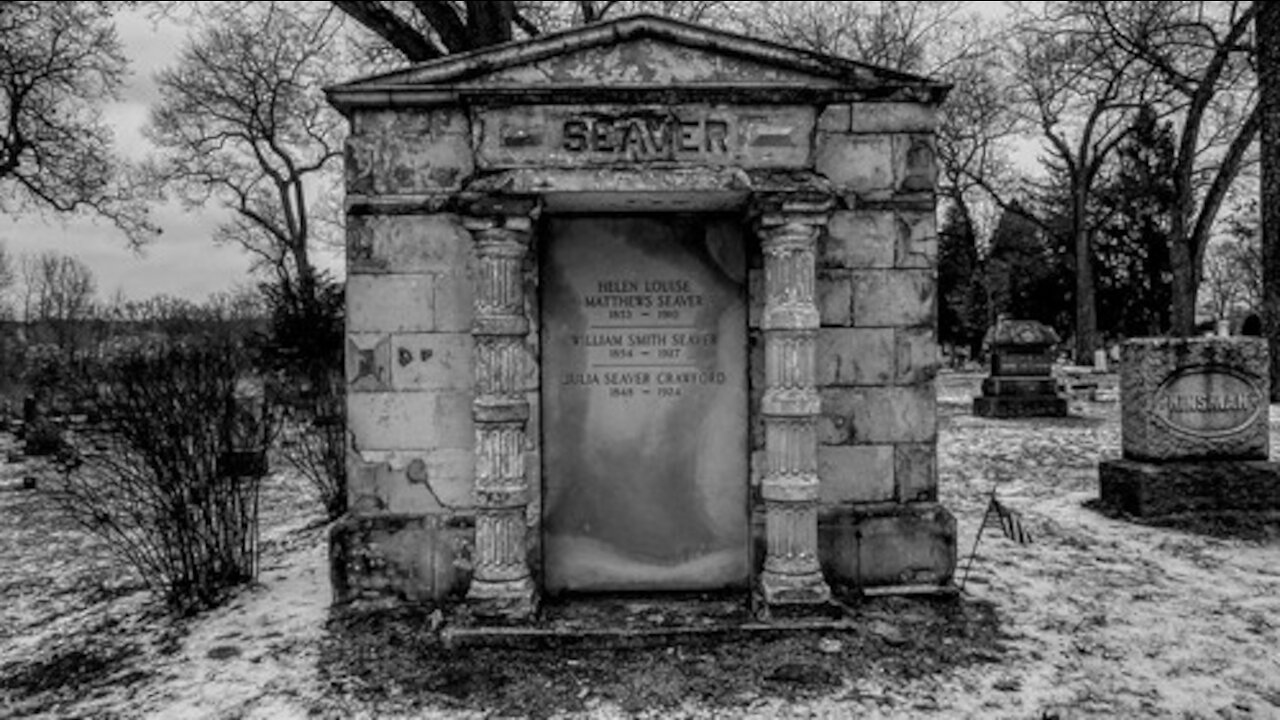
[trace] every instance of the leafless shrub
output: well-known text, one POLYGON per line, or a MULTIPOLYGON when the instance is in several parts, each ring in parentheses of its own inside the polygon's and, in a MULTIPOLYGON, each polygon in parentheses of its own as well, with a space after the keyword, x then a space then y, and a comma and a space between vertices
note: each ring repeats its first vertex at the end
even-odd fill
POLYGON ((344 396, 340 378, 335 376, 328 379, 317 387, 307 388, 287 402, 289 410, 287 434, 280 444, 281 455, 308 483, 324 506, 328 518, 332 520, 341 516, 347 508, 345 454, 345 429, 344 396))
POLYGON ((264 474, 268 427, 261 395, 246 397, 243 373, 248 364, 240 345, 225 339, 193 339, 141 344, 112 350, 91 361, 81 363, 75 380, 94 391, 103 422, 78 440, 78 452, 53 492, 63 509, 88 530, 102 537, 175 612, 185 614, 219 604, 231 588, 256 578, 258 550, 258 504, 260 477, 264 474))

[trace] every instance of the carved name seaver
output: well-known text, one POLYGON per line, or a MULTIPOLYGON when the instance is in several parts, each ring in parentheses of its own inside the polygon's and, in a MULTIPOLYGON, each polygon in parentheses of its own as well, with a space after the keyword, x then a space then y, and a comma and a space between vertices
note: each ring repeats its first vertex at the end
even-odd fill
POLYGON ((691 155, 725 155, 729 153, 731 126, 729 121, 709 118, 681 119, 670 115, 662 116, 648 114, 644 115, 615 117, 573 116, 564 122, 562 130, 562 149, 571 153, 594 153, 609 154, 632 160, 659 160, 691 155))

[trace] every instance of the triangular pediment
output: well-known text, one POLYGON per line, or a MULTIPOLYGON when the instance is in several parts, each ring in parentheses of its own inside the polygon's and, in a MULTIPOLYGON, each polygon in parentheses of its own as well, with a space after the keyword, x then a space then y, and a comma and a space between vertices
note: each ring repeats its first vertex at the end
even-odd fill
POLYGON ((341 107, 371 92, 443 89, 465 92, 469 97, 488 92, 510 96, 513 92, 564 89, 572 91, 671 88, 779 88, 794 93, 798 87, 816 90, 839 88, 882 93, 907 88, 921 96, 940 99, 947 86, 930 79, 833 56, 825 55, 652 15, 637 15, 433 60, 398 71, 354 81, 328 89, 331 99, 341 107))

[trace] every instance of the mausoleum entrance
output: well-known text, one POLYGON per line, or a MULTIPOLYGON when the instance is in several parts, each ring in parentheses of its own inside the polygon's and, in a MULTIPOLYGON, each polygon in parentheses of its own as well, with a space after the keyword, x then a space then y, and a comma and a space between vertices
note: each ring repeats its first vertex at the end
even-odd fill
POLYGON ((546 590, 699 590, 746 586, 748 579, 748 486, 747 267, 743 234, 735 219, 688 215, 552 217, 541 257, 541 298, 543 497, 543 547, 546 590))

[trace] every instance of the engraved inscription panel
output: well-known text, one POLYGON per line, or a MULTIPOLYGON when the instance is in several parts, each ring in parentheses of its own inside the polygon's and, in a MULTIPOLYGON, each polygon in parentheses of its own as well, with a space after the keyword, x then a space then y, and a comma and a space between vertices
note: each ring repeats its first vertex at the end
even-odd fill
POLYGON ((1157 389, 1154 402, 1155 415, 1171 427, 1179 431, 1197 436, 1214 437, 1234 434, 1248 428, 1267 407, 1264 393, 1247 377, 1228 368, 1201 366, 1184 369, 1169 376, 1157 389))
POLYGON ((748 491, 746 323, 746 273, 742 232, 735 223, 705 217, 655 216, 552 218, 542 261, 544 551, 545 587, 548 591, 695 590, 745 586, 748 578, 748 491))

